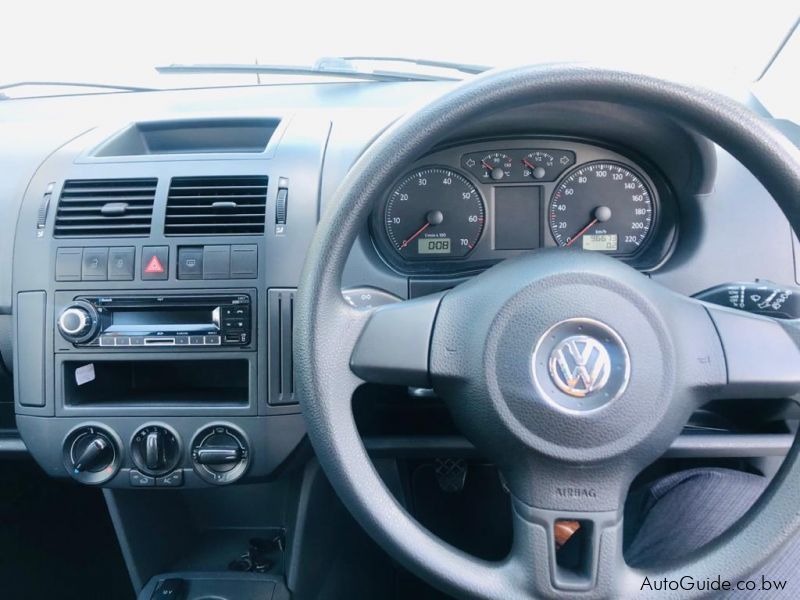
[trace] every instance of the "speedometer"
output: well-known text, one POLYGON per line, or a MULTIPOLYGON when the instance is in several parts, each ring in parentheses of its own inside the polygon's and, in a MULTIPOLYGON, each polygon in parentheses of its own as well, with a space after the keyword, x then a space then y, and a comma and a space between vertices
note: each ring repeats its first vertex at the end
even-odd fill
POLYGON ((634 254, 647 242, 655 221, 656 204, 649 187, 642 175, 626 165, 604 161, 597 161, 580 166, 566 175, 553 193, 548 212, 550 230, 557 244, 564 247, 574 247, 613 254, 634 254))
POLYGON ((482 234, 485 219, 483 201, 475 186, 459 173, 443 167, 428 167, 413 172, 405 176, 390 193, 385 206, 385 223, 387 235, 392 245, 402 258, 409 260, 451 259, 464 257, 472 251, 482 234))

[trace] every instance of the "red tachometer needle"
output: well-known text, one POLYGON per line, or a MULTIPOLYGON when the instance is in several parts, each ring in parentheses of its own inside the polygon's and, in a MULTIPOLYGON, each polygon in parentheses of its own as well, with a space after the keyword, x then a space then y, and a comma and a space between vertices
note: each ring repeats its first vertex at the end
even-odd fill
POLYGON ((427 228, 431 226, 431 223, 428 221, 411 236, 407 239, 403 241, 400 247, 401 250, 408 246, 411 242, 424 232, 427 228))
POLYGON ((594 225, 599 222, 599 219, 595 217, 583 228, 566 243, 565 247, 569 247, 577 240, 582 236, 594 225))

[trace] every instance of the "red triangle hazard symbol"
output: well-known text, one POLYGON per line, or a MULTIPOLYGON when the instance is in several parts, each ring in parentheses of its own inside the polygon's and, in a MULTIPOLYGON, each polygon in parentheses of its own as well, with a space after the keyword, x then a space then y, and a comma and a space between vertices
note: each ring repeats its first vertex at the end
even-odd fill
POLYGON ((158 259, 154 254, 146 266, 144 273, 164 273, 164 269, 161 263, 158 259))

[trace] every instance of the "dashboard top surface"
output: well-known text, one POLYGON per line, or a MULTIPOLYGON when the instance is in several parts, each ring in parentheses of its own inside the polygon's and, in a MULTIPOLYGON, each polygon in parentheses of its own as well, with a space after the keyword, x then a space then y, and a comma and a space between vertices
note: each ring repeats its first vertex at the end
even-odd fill
MULTIPOLYGON (((662 248, 660 256, 649 261, 645 268, 657 266, 665 281, 684 291, 693 291, 714 279, 710 274, 701 277, 684 267, 703 254, 717 268, 742 274, 737 279, 758 277, 794 281, 794 261, 788 229, 762 189, 738 163, 719 150, 700 150, 687 131, 629 107, 563 103, 489 116, 447 143, 466 149, 457 157, 444 147, 416 164, 441 161, 475 182, 492 218, 495 191, 468 171, 469 152, 541 149, 540 142, 530 144, 530 138, 567 140, 566 144, 544 144, 550 149, 565 148, 575 142, 602 149, 605 157, 616 158, 659 182, 653 184, 656 201, 663 205, 664 190, 674 197, 679 235, 674 250, 662 248), (748 224, 754 249, 760 243, 781 250, 771 263, 751 257, 732 269, 723 267, 719 249, 712 250, 709 240, 722 237, 726 229, 734 230, 741 243, 743 223, 748 224), (730 224, 712 232, 694 218, 714 207, 720 190, 737 190, 758 190, 756 197, 749 193, 757 217, 730 215, 730 224), (669 147, 678 139, 682 147, 669 147), (695 200, 705 196, 704 206, 695 200)), ((454 86, 449 82, 422 83, 349 83, 309 84, 79 96, 11 101, 0 104, 0 129, 13 144, 0 148, 0 164, 8 175, 0 183, 1 236, 0 255, 11 266, 16 219, 24 192, 43 161, 63 147, 80 147, 80 155, 130 123, 145 120, 256 117, 264 116, 282 118, 289 124, 313 120, 331 122, 321 170, 312 165, 296 165, 319 183, 318 211, 322 210, 348 169, 372 138, 405 112, 454 86)), ((380 245, 367 235, 356 248, 345 283, 389 288, 393 293, 403 290, 405 276, 420 272, 412 268, 399 268, 380 245)), ((204 163, 217 169, 243 169, 240 157, 188 157, 191 163, 204 163)), ((11 310, 11 267, 0 269, 0 313, 11 310)), ((547 206, 559 177, 541 182, 543 207, 547 206)), ((554 244, 544 211, 540 219, 543 245, 554 244)), ((278 156, 289 157, 293 140, 282 140, 278 156)), ((478 265, 487 267, 496 256, 478 265)))

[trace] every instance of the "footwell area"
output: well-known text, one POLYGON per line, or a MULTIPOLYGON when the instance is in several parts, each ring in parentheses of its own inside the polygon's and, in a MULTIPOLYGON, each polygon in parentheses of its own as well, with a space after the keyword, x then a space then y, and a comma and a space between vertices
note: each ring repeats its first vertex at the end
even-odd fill
POLYGON ((134 595, 101 491, 49 478, 31 461, 0 461, 0 597, 6 600, 71 599, 133 600, 134 595))

